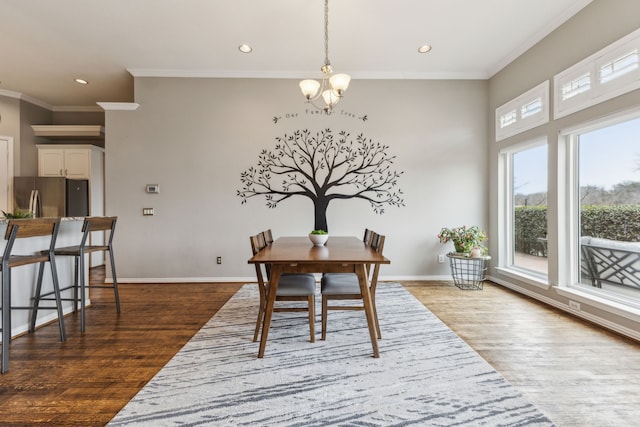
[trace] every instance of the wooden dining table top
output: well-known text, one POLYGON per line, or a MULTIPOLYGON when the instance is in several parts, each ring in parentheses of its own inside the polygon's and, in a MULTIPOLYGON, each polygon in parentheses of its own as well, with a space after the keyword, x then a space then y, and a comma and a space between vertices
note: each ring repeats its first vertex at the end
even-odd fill
POLYGON ((271 264, 305 263, 314 264, 322 263, 351 264, 390 264, 390 260, 366 245, 362 240, 351 236, 330 236, 324 246, 314 246, 307 236, 297 236, 293 237, 281 237, 249 259, 248 263, 271 264))

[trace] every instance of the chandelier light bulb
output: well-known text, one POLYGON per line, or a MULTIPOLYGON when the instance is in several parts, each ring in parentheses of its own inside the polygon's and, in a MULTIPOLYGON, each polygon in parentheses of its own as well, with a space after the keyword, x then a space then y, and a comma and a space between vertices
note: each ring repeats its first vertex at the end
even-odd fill
POLYGON ((308 79, 306 80, 302 80, 299 84, 301 90, 303 94, 308 100, 316 96, 321 86, 319 82, 315 80, 308 79))
POLYGON ((350 82, 351 78, 348 74, 336 74, 331 76, 329 80, 332 88, 336 91, 339 96, 342 96, 342 93, 347 90, 350 82))
POLYGON ((330 89, 328 89, 322 92, 322 96, 326 105, 330 109, 339 101, 340 97, 334 90, 330 89))
POLYGON ((328 47, 328 0, 324 0, 324 10, 325 18, 324 22, 325 46, 325 61, 321 68, 322 76, 321 82, 314 80, 304 80, 299 83, 300 88, 308 103, 320 110, 322 110, 329 114, 342 97, 349 85, 351 78, 348 74, 337 74, 333 75, 333 68, 329 60, 328 47), (322 96, 326 106, 320 107, 314 102, 322 96))

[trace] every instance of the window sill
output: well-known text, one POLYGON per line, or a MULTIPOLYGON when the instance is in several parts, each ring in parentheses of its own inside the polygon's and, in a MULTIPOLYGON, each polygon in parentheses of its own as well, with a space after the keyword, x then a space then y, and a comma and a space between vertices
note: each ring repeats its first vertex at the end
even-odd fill
POLYGON ((640 307, 634 305, 621 303, 599 295, 572 287, 556 287, 556 292, 560 295, 570 299, 619 316, 636 322, 640 322, 640 307))
POLYGON ((507 277, 511 279, 515 279, 524 283, 543 289, 547 290, 551 287, 546 277, 535 275, 537 274, 523 270, 512 268, 499 267, 495 270, 502 275, 507 277))

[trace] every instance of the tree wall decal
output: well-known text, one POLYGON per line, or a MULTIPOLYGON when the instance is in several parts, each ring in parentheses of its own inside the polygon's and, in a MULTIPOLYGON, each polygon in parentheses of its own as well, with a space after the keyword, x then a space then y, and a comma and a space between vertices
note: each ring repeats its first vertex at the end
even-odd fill
POLYGON ((375 213, 383 214, 385 205, 400 207, 404 205, 401 189, 397 188, 397 182, 402 173, 390 169, 396 157, 388 154, 388 146, 365 138, 363 134, 358 134, 355 138, 345 131, 340 131, 336 139, 330 129, 325 129, 314 134, 306 129, 276 138, 275 150, 262 150, 259 156, 258 165, 241 173, 242 189, 237 190, 237 196, 242 197, 242 205, 249 199, 258 196, 265 196, 268 208, 274 208, 283 201, 294 196, 304 196, 312 200, 314 205, 314 229, 328 230, 326 214, 329 203, 336 199, 359 199, 368 201, 375 213))

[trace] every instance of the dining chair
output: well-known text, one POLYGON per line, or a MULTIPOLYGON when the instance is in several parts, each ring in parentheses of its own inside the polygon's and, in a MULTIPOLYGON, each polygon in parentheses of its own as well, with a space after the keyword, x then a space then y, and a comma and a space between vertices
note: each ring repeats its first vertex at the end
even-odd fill
MULTIPOLYGON (((346 305, 342 304, 330 305, 328 301, 335 300, 364 300, 360 288, 358 277, 355 273, 327 273, 322 276, 321 283, 322 305, 322 328, 321 339, 326 340, 327 322, 328 310, 364 310, 364 305, 346 305)), ((365 268, 372 304, 374 319, 378 339, 381 339, 381 333, 377 313, 375 296, 380 264, 374 266, 366 265, 365 268)), ((384 248, 385 236, 369 230, 365 230, 364 241, 365 244, 381 254, 384 248)))
MULTIPOLYGON (((11 339, 11 309, 33 310, 32 306, 24 307, 11 305, 11 269, 21 266, 40 263, 38 273, 36 287, 36 294, 41 290, 45 264, 49 263, 51 269, 55 307, 41 307, 45 309, 53 309, 57 310, 61 341, 66 341, 66 336, 61 299, 54 251, 60 223, 60 218, 40 218, 36 219, 24 219, 8 220, 5 236, 6 243, 0 264, 2 276, 2 299, 1 303, 2 315, 2 352, 1 373, 8 372, 9 356, 9 346, 11 339), (15 243, 20 239, 27 239, 37 237, 45 239, 40 249, 24 254, 15 253, 15 243)), ((35 331, 36 312, 32 311, 31 316, 30 333, 35 331)))
POLYGON ((270 245, 273 241, 273 235, 271 229, 268 229, 262 232, 262 234, 266 245, 270 245))
MULTIPOLYGON (((307 301, 307 307, 281 306, 274 307, 274 312, 298 312, 307 311, 309 315, 310 341, 315 343, 315 276, 312 274, 284 274, 280 276, 276 293, 276 301, 307 301)), ((264 275, 261 264, 255 264, 256 274, 260 296, 259 310, 255 328, 253 342, 257 341, 261 326, 264 318, 269 288, 270 269, 268 265, 264 265, 265 273, 264 275)), ((265 240, 264 232, 250 237, 253 256, 268 246, 265 240)))
MULTIPOLYGON (((87 290, 91 288, 112 288, 114 291, 116 310, 118 314, 121 312, 116 271, 113 250, 113 240, 117 219, 117 217, 85 217, 82 228, 82 237, 79 245, 57 248, 55 250, 55 256, 70 256, 74 257, 74 283, 61 289, 62 290, 73 289, 73 297, 62 300, 70 300, 74 302, 74 311, 77 311, 77 303, 80 302, 81 320, 81 324, 80 328, 81 332, 85 331, 86 318, 85 311, 87 290), (85 262, 85 255, 89 254, 95 252, 109 252, 112 280, 112 284, 105 284, 95 285, 86 283, 85 278, 86 267, 85 262), (108 232, 108 239, 105 243, 91 245, 90 237, 93 232, 108 232)), ((51 293, 41 295, 37 292, 34 302, 34 312, 37 312, 40 301, 45 301, 50 299, 51 293)))

